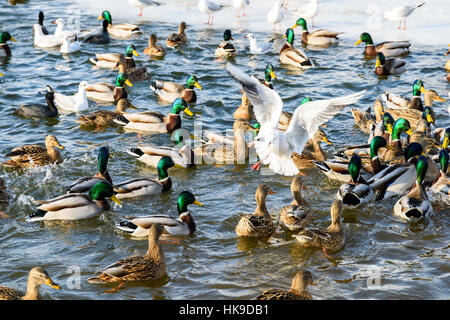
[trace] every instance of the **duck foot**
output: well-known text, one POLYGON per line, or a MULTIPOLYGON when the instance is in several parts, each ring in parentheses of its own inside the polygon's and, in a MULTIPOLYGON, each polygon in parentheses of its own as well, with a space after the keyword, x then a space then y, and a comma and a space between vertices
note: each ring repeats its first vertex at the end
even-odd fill
POLYGON ((1 211, 0 212, 0 218, 5 219, 9 218, 11 217, 7 214, 1 211))
POLYGON ((332 260, 332 258, 331 257, 327 255, 327 251, 326 248, 323 248, 323 252, 325 257, 330 260, 332 260))
POLYGON ((118 291, 119 289, 125 285, 125 282, 120 282, 118 286, 112 289, 107 290, 103 293, 114 293, 118 291))

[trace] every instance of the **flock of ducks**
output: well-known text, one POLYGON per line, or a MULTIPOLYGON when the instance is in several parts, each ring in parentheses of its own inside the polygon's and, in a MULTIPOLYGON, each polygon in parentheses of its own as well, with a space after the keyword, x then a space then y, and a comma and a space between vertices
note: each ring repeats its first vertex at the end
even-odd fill
MULTIPOLYGON (((181 148, 161 146, 132 147, 127 153, 146 164, 157 169, 157 179, 135 178, 117 184, 108 172, 109 149, 103 146, 99 149, 97 174, 76 180, 66 188, 67 193, 51 199, 35 202, 40 205, 27 217, 28 221, 89 219, 110 208, 109 199, 121 205, 121 200, 164 193, 172 189, 172 181, 168 170, 173 167, 186 168, 196 166, 195 157, 209 157, 215 161, 236 163, 248 160, 250 148, 256 152, 260 161, 251 168, 257 170, 264 165, 277 174, 294 177, 291 184, 292 202, 280 210, 279 222, 300 245, 321 248, 325 254, 339 252, 345 245, 345 235, 341 223, 344 207, 353 208, 391 196, 400 197, 393 207, 394 215, 408 221, 419 221, 432 215, 433 209, 427 194, 432 194, 445 204, 450 204, 450 179, 448 170, 450 129, 437 127, 435 112, 432 108, 433 101, 446 101, 431 89, 425 90, 423 81, 416 79, 412 86, 412 97, 402 97, 392 92, 385 92, 374 104, 374 115, 368 110, 363 112, 357 108, 352 109, 356 127, 370 136, 366 145, 341 147, 335 160, 330 160, 320 146, 322 141, 333 146, 322 129, 325 123, 349 105, 358 103, 366 90, 325 100, 304 99, 292 114, 283 110, 283 102, 271 82, 276 78, 273 65, 266 65, 263 80, 248 75, 227 61, 226 70, 242 88, 242 102, 234 113, 233 138, 228 140, 205 130, 202 137, 187 137, 202 140, 201 146, 192 149, 188 143, 181 148), (343 180, 330 209, 331 223, 326 229, 311 227, 317 215, 302 196, 304 168, 317 168, 331 179, 343 180), (254 142, 246 143, 245 131, 253 132, 254 142)), ((102 110, 82 115, 76 121, 82 126, 101 127, 115 125, 139 132, 172 133, 176 143, 187 142, 183 134, 180 112, 193 116, 189 106, 197 101, 196 89, 202 90, 197 77, 191 74, 184 85, 153 79, 149 88, 162 100, 172 103, 170 113, 166 115, 153 111, 129 113, 128 108, 137 109, 129 102, 126 87, 137 81, 150 80, 149 70, 144 66, 136 64, 132 57, 139 55, 134 45, 127 45, 123 54, 102 53, 89 60, 97 68, 109 68, 118 72, 113 84, 80 82, 77 93, 67 96, 48 87, 45 95, 46 105, 22 105, 15 112, 22 117, 52 118, 58 116, 58 108, 75 113, 89 110, 88 100, 117 103, 115 111, 102 110)), ((88 279, 89 283, 123 283, 129 281, 158 279, 166 273, 166 259, 159 240, 162 236, 183 236, 195 233, 196 225, 188 205, 203 206, 190 191, 182 191, 177 198, 177 218, 161 214, 131 217, 117 223, 116 228, 133 236, 148 238, 148 249, 145 254, 128 257, 110 265, 88 279)), ((61 47, 62 52, 71 52, 71 45, 79 42, 107 44, 111 38, 126 39, 141 32, 138 26, 125 23, 113 24, 110 12, 105 10, 98 19, 102 21, 102 32, 87 31, 83 33, 66 29, 62 18, 54 22, 57 26, 53 35, 43 26, 44 14, 40 11, 37 24, 33 25, 34 45, 42 48, 61 47)), ((301 43, 325 47, 338 44, 340 33, 324 29, 309 32, 306 21, 317 14, 317 0, 312 0, 295 24, 284 33, 285 42, 278 54, 281 64, 304 69, 314 68, 314 64, 302 50, 294 47, 295 27, 302 27, 301 43)), ((376 58, 375 75, 389 75, 403 72, 406 60, 396 57, 408 55, 410 43, 406 41, 387 41, 375 45, 369 33, 363 32, 355 45, 365 42, 364 54, 368 58, 376 58)), ((57 149, 65 149, 54 135, 45 137, 45 147, 38 145, 17 146, 4 156, 11 158, 1 164, 6 167, 21 168, 61 163, 63 158, 57 149)), ((242 216, 235 229, 237 236, 267 239, 274 234, 276 227, 266 206, 266 197, 274 192, 267 184, 260 184, 255 192, 256 208, 253 213, 242 216)), ((263 292, 255 299, 313 299, 306 286, 314 284, 309 270, 299 270, 289 290, 271 289, 263 292)), ((42 268, 34 267, 29 274, 26 294, 0 286, 0 299, 40 299, 39 286, 43 284, 60 289, 42 268)), ((226 29, 214 55, 224 59, 236 56, 238 51, 233 44, 231 30, 226 29)), ((163 59, 168 51, 157 43, 157 36, 152 34, 143 52, 155 59, 163 59)), ((180 22, 178 33, 169 34, 166 41, 168 47, 176 47, 187 43, 186 22, 180 22)), ((272 50, 272 42, 259 44, 251 32, 248 36, 251 54, 263 54, 272 50)), ((0 54, 11 55, 7 41, 16 41, 7 31, 0 34, 0 54)), ((207 0, 199 0, 199 10, 211 15, 222 8, 207 0)), ((4 181, 0 179, 0 202, 10 202, 4 181)), ((153 1, 128 1, 141 10, 146 6, 158 4, 153 1)), ((233 1, 234 7, 244 15, 248 1, 233 1)), ((286 5, 281 1, 276 1, 274 9, 286 5)))

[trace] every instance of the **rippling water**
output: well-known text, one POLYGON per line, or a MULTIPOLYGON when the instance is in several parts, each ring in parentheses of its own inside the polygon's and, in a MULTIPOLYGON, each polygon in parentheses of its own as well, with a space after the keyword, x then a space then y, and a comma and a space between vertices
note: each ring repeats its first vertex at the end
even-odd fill
MULTIPOLYGON (((77 114, 62 113, 53 121, 20 118, 13 113, 18 105, 45 101, 39 93, 48 84, 58 91, 68 94, 75 92, 81 79, 91 82, 113 82, 115 71, 93 69, 88 60, 96 52, 123 52, 126 44, 133 43, 142 52, 151 33, 156 33, 163 45, 168 34, 175 31, 180 20, 187 20, 189 44, 181 49, 169 49, 164 61, 153 61, 142 55, 134 60, 149 66, 153 78, 184 83, 189 74, 196 74, 204 90, 198 92, 198 102, 193 109, 196 121, 202 121, 203 128, 224 131, 232 128, 232 113, 240 102, 240 88, 224 69, 225 63, 214 58, 214 51, 221 40, 226 19, 230 19, 236 46, 240 50, 235 62, 247 72, 261 76, 266 63, 273 63, 277 77, 273 85, 284 101, 286 110, 293 111, 303 96, 319 99, 342 95, 366 89, 367 93, 356 106, 366 110, 383 91, 388 90, 409 96, 413 79, 422 78, 427 89, 433 88, 444 98, 450 88, 444 77, 445 33, 430 35, 433 45, 427 44, 422 31, 396 34, 390 24, 382 27, 395 35, 417 37, 407 58, 407 71, 399 77, 378 78, 373 74, 374 60, 364 60, 361 48, 353 45, 361 31, 355 20, 329 24, 327 18, 337 20, 336 16, 327 15, 327 3, 356 16, 363 14, 368 4, 353 9, 347 0, 343 10, 337 2, 325 2, 317 27, 347 31, 337 47, 320 50, 304 49, 317 65, 305 73, 280 67, 277 53, 283 42, 276 41, 274 53, 264 56, 249 56, 246 35, 250 30, 260 39, 272 38, 271 25, 265 22, 264 10, 272 5, 266 0, 244 20, 235 19, 233 8, 227 7, 216 17, 217 25, 210 27, 203 24, 207 17, 197 13, 196 2, 168 1, 167 7, 145 8, 143 18, 137 17, 137 9, 129 7, 125 1, 77 1, 78 7, 67 1, 20 1, 15 7, 3 0, 0 4, 1 29, 9 31, 19 41, 11 44, 13 57, 0 61, 0 71, 6 75, 0 79, 0 103, 2 107, 0 151, 4 155, 17 145, 43 142, 46 134, 54 134, 66 148, 62 153, 64 161, 61 165, 25 170, 1 169, 0 173, 14 199, 5 210, 12 218, 0 220, 0 284, 25 290, 27 273, 33 266, 42 265, 63 289, 58 292, 47 287, 40 290, 44 298, 63 299, 250 299, 262 290, 277 286, 288 288, 299 267, 309 269, 318 285, 309 289, 316 299, 449 299, 449 209, 434 201, 436 216, 425 223, 407 224, 392 217, 395 197, 354 211, 345 209, 343 224, 347 239, 345 248, 328 261, 321 251, 302 248, 280 230, 267 244, 237 239, 234 229, 241 215, 254 211, 254 195, 257 184, 266 183, 278 194, 268 196, 267 207, 276 221, 280 208, 291 201, 290 179, 276 175, 263 176, 245 166, 201 166, 195 169, 170 169, 174 181, 173 190, 165 195, 125 201, 122 208, 115 207, 96 218, 77 222, 26 223, 25 218, 33 209, 33 200, 47 199, 62 194, 65 186, 76 179, 96 172, 97 152, 100 146, 108 146, 113 157, 108 169, 115 183, 136 177, 154 177, 157 173, 126 153, 127 148, 146 144, 171 145, 170 135, 145 135, 139 144, 136 134, 113 127, 100 132, 81 129, 75 121, 77 114), (114 224, 125 216, 161 213, 176 215, 176 197, 183 190, 190 190, 204 206, 190 208, 199 229, 180 244, 163 244, 167 259, 167 277, 157 281, 128 285, 115 293, 103 293, 113 286, 88 284, 86 279, 105 266, 127 256, 145 253, 147 241, 133 239, 115 229, 114 224), (144 34, 132 40, 113 40, 109 46, 84 44, 80 53, 63 56, 56 50, 34 48, 31 29, 41 8, 46 12, 45 24, 51 33, 55 28, 49 23, 59 17, 68 18, 74 12, 79 12, 82 29, 98 26, 97 16, 107 7, 112 12, 114 22, 138 23, 144 34), (379 274, 380 286, 366 285, 379 274), (73 275, 78 269, 80 273, 79 287, 73 275)), ((318 213, 317 226, 326 227, 330 220, 329 209, 340 182, 330 181, 315 169, 307 171, 305 198, 318 213)), ((350 107, 328 122, 327 134, 336 145, 323 147, 331 158, 335 147, 365 142, 368 138, 354 127, 350 107)), ((149 89, 149 82, 138 82, 128 92, 133 104, 143 110, 149 109, 167 113, 170 105, 161 103, 149 89)), ((434 106, 439 126, 450 126, 446 103, 436 102, 434 106)), ((90 100, 91 110, 114 109, 112 105, 100 105, 90 100)), ((183 115, 183 126, 192 131, 194 120, 183 115)), ((433 31, 440 30, 440 17, 437 13, 433 31)), ((292 24, 296 19, 286 20, 284 27, 292 24)))

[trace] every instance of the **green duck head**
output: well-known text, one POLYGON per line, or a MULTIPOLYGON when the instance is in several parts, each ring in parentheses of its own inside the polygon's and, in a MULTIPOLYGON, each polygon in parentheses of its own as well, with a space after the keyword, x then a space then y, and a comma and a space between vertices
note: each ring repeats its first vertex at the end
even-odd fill
POLYGON ((186 82, 186 87, 189 89, 193 89, 194 87, 194 86, 201 90, 202 90, 202 87, 199 85, 197 77, 193 75, 189 76, 186 82))
POLYGON ((106 10, 101 13, 103 14, 96 19, 101 20, 103 19, 108 21, 110 25, 111 23, 112 25, 112 17, 109 11, 106 10))
POLYGON ((432 112, 431 107, 426 106, 422 114, 422 119, 426 120, 428 124, 429 124, 433 123, 432 112))
POLYGON ((290 29, 287 29, 285 35, 283 36, 287 38, 286 41, 288 43, 291 45, 293 45, 295 37, 295 36, 294 32, 292 28, 288 28, 290 29))
POLYGON ((392 134, 393 128, 393 126, 395 122, 393 118, 390 113, 386 112, 383 115, 383 124, 386 131, 390 133, 388 134, 392 134))
POLYGON ((297 20, 295 25, 291 27, 293 29, 297 27, 297 26, 301 26, 303 28, 301 29, 305 31, 309 30, 307 28, 307 23, 305 19, 304 18, 300 18, 297 20))
POLYGON ((11 36, 9 32, 3 32, 1 33, 0 34, 0 44, 3 44, 10 40, 14 42, 16 42, 16 39, 15 39, 11 36))
POLYGON ((134 85, 128 80, 128 79, 124 73, 118 73, 115 80, 115 85, 120 88, 124 87, 124 84, 126 84, 131 87, 134 85))
POLYGON ((388 146, 386 141, 383 137, 379 136, 376 136, 372 138, 370 145, 370 155, 371 159, 377 157, 379 149, 385 147, 389 149, 389 148, 393 149, 389 146, 388 146))
POLYGON ((402 132, 406 132, 409 136, 410 134, 411 136, 412 132, 409 121, 403 118, 399 118, 394 124, 393 129, 391 141, 399 140, 400 139, 400 135, 402 132))
POLYGON ((175 99, 172 105, 171 114, 180 114, 181 111, 183 111, 190 116, 194 116, 193 115, 192 111, 188 108, 188 104, 187 103, 182 97, 175 99))
POLYGON ((444 139, 442 149, 446 150, 448 146, 450 141, 450 127, 448 128, 446 128, 444 135, 444 139))
POLYGON ((441 167, 441 172, 445 174, 447 172, 449 159, 449 155, 447 151, 445 150, 441 150, 439 154, 439 160, 441 167))
POLYGON ((224 32, 223 37, 224 41, 228 41, 233 40, 231 32, 231 30, 227 29, 224 32))
POLYGON ((407 162, 414 157, 422 155, 423 151, 423 149, 420 143, 415 142, 411 142, 404 151, 404 154, 405 162, 407 162))
POLYGON ((126 47, 125 53, 126 57, 132 57, 132 55, 139 56, 139 55, 136 50, 136 47, 135 46, 131 44, 126 47))
POLYGON ((173 161, 170 157, 166 156, 163 156, 159 161, 157 165, 158 179, 158 180, 162 180, 167 178, 168 176, 168 169, 175 166, 174 162, 173 161))
POLYGON ((180 214, 188 211, 187 209, 188 205, 194 204, 199 206, 203 206, 203 204, 196 200, 194 195, 190 192, 188 191, 184 191, 179 194, 177 202, 177 207, 179 215, 180 214))
POLYGON ((253 128, 253 138, 255 138, 258 134, 261 127, 260 123, 259 122, 255 122, 251 127, 253 128))
POLYGON ((417 181, 418 184, 421 184, 423 181, 427 171, 428 167, 427 159, 425 156, 421 155, 420 157, 419 155, 418 161, 416 165, 417 181))
POLYGON ((425 88, 424 90, 423 81, 419 79, 416 79, 413 84, 413 88, 412 86, 413 92, 413 96, 420 96, 421 94, 426 92, 425 88))
POLYGON ((360 38, 355 44, 356 45, 361 44, 359 43, 363 42, 367 45, 373 45, 373 41, 372 38, 369 33, 365 32, 363 33, 361 33, 360 38))
POLYGON ((348 167, 350 175, 354 183, 355 183, 359 180, 361 167, 362 167, 362 162, 360 157, 356 155, 354 155, 350 160, 348 167))
POLYGON ((376 56, 376 66, 374 67, 378 68, 384 66, 386 60, 384 54, 382 52, 378 52, 376 56))
POLYGON ((110 157, 110 153, 108 148, 106 147, 101 147, 98 154, 98 168, 99 172, 103 174, 104 173, 107 171, 107 167, 108 161, 110 157))
POLYGON ((104 182, 98 182, 94 186, 93 185, 89 191, 89 198, 93 201, 100 201, 104 200, 108 198, 112 200, 118 204, 121 205, 121 201, 116 197, 114 193, 113 188, 110 183, 104 182))
POLYGON ((300 103, 300 105, 302 105, 308 102, 312 101, 312 99, 308 97, 303 97, 300 103))
POLYGON ((270 83, 272 79, 275 79, 276 77, 274 73, 274 69, 272 65, 271 64, 267 64, 265 68, 265 79, 266 83, 270 83))

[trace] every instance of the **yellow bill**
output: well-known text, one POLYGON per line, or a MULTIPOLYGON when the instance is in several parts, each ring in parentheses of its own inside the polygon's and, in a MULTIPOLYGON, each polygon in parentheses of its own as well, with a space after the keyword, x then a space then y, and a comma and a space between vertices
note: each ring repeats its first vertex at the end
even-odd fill
POLYGON ((291 29, 295 29, 298 25, 296 24, 292 26, 291 29))
POLYGON ((126 78, 125 82, 128 86, 132 87, 134 85, 127 79, 126 78))
POLYGON ((330 141, 328 141, 330 140, 326 137, 325 137, 321 140, 324 142, 332 146, 334 144, 330 141))
POLYGON ((392 151, 396 151, 392 146, 388 145, 386 145, 385 148, 387 148, 387 149, 392 151))
POLYGON ((196 200, 192 203, 199 206, 203 206, 203 204, 197 200, 196 200))
POLYGON ((360 38, 357 42, 356 41, 354 45, 359 45, 362 41, 360 38))
POLYGON ((432 123, 433 121, 432 116, 428 114, 426 117, 428 123, 432 123))
POLYGON ((270 75, 272 79, 276 79, 276 77, 273 70, 272 72, 271 70, 270 75))
POLYGON ((435 100, 438 101, 446 102, 447 100, 441 97, 436 95, 435 100))
POLYGON ((448 145, 449 145, 450 139, 447 137, 446 137, 443 142, 443 146, 442 147, 444 150, 447 149, 448 145))
POLYGON ((381 66, 380 60, 377 59, 375 67, 377 68, 381 66))
POLYGON ((392 124, 388 124, 387 127, 389 134, 392 134, 393 127, 392 124))
POLYGON ((134 50, 132 51, 133 55, 138 56, 139 56, 139 55, 136 50, 134 50))
POLYGON ((413 133, 411 129, 410 129, 407 131, 405 132, 409 135, 412 135, 413 133))
POLYGON ((179 168, 185 168, 183 166, 175 163, 174 166, 174 167, 179 168))
POLYGON ((187 107, 184 109, 184 112, 190 116, 193 116, 194 115, 191 110, 187 107))
POLYGON ((119 205, 122 205, 122 202, 114 195, 112 195, 110 199, 119 205))
POLYGON ((61 149, 64 149, 64 146, 60 144, 58 144, 55 146, 61 149))
POLYGON ((14 42, 17 42, 17 40, 12 37, 11 38, 10 40, 14 42))
POLYGON ((423 86, 421 86, 420 91, 421 92, 425 94, 426 92, 426 91, 423 86))
POLYGON ((137 110, 139 110, 139 109, 130 103, 129 104, 129 108, 137 110))
POLYGON ((194 86, 198 88, 200 90, 202 90, 202 88, 198 82, 196 81, 194 84, 194 86))
POLYGON ((100 16, 96 19, 98 20, 102 20, 103 18, 104 17, 100 16))
POLYGON ((45 283, 47 285, 53 288, 58 290, 62 288, 61 287, 55 283, 54 283, 49 277, 45 283))
POLYGON ((4 76, 4 74, 0 72, 0 76, 4 76))

